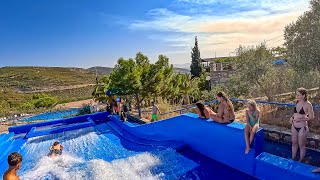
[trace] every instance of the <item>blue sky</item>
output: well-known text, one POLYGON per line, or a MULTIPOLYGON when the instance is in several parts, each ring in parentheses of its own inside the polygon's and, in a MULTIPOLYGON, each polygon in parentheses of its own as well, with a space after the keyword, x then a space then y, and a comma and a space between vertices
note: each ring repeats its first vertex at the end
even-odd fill
POLYGON ((254 45, 268 39, 275 38, 272 42, 266 42, 270 47, 283 44, 283 29, 285 25, 293 21, 308 8, 308 2, 304 0, 204 0, 123 0, 116 1, 98 0, 32 0, 2 0, 0 4, 0 66, 53 66, 76 67, 106 66, 113 67, 119 57, 134 57, 136 52, 141 51, 146 54, 153 63, 159 54, 167 55, 173 64, 190 63, 190 54, 194 41, 194 36, 198 36, 201 53, 201 57, 212 57, 215 53, 219 56, 226 56, 240 45, 254 45))

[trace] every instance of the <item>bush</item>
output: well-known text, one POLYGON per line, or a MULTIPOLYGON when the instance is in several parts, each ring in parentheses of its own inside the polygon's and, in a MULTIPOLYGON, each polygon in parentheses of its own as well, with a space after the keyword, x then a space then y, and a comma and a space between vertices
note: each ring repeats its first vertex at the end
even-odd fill
POLYGON ((51 107, 55 105, 58 101, 57 98, 53 97, 42 97, 44 98, 40 98, 36 100, 34 100, 34 105, 36 108, 47 107, 51 107))

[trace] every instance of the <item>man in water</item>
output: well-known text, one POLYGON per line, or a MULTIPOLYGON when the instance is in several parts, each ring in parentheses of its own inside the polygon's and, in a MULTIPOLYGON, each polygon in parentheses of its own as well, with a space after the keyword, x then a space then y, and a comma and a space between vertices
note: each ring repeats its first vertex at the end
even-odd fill
POLYGON ((54 144, 49 148, 51 157, 57 156, 61 155, 62 152, 64 147, 60 144, 58 143, 60 142, 54 142, 54 144))
POLYGON ((19 177, 17 176, 17 172, 21 167, 23 158, 22 157, 19 153, 15 152, 12 152, 8 157, 8 162, 9 166, 7 170, 5 172, 3 176, 3 180, 19 180, 19 177))
POLYGON ((157 120, 158 112, 161 113, 157 105, 156 106, 154 102, 152 102, 151 106, 152 104, 152 111, 151 122, 156 121, 157 120))

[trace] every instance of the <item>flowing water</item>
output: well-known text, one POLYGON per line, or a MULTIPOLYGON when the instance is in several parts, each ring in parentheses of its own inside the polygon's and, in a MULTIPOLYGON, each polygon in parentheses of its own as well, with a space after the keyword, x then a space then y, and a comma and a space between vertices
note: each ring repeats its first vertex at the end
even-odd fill
POLYGON ((183 156, 172 149, 140 145, 135 144, 115 135, 111 129, 107 129, 102 133, 97 133, 93 127, 79 130, 60 133, 41 137, 37 137, 29 139, 19 152, 24 156, 23 165, 19 173, 21 179, 31 180, 36 179, 45 179, 52 180, 59 179, 64 180, 77 179, 81 180, 86 179, 98 180, 107 179, 178 179, 184 175, 189 171, 197 167, 197 163, 183 156), (59 141, 65 148, 63 153, 60 157, 52 158, 48 157, 49 148, 55 141, 59 141))

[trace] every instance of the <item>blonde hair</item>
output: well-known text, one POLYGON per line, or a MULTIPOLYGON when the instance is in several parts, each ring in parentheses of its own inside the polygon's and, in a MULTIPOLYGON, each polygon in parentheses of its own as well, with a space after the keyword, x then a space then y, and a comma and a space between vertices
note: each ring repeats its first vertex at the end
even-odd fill
POLYGON ((249 100, 247 103, 247 104, 252 106, 257 110, 258 110, 257 105, 257 103, 253 100, 249 100))

